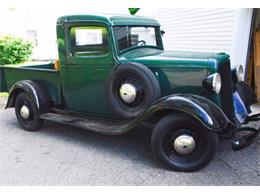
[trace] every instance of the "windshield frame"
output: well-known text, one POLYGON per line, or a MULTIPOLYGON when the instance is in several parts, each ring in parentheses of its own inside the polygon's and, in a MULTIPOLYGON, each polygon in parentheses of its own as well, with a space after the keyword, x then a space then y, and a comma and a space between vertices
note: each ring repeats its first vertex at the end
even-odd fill
POLYGON ((112 25, 112 30, 114 42, 115 47, 118 54, 119 55, 121 55, 129 51, 142 48, 152 48, 157 49, 164 50, 163 45, 162 37, 161 35, 160 26, 146 25, 114 25, 113 27, 112 25), (127 27, 125 26, 132 27, 151 27, 155 29, 155 33, 156 41, 157 46, 148 45, 140 46, 133 46, 126 48, 122 50, 119 49, 118 40, 117 42, 115 31, 115 27, 127 27))

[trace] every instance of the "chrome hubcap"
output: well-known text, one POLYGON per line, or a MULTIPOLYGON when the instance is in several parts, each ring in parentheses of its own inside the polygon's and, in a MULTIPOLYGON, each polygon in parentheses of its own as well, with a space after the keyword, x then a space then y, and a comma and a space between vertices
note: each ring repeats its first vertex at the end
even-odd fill
POLYGON ((175 139, 174 143, 174 147, 175 151, 182 155, 186 155, 190 154, 194 151, 196 144, 192 136, 188 135, 181 135, 175 139))
POLYGON ((20 110, 20 114, 22 118, 26 120, 29 119, 30 113, 30 111, 28 107, 24 105, 23 105, 20 110))
POLYGON ((137 91, 134 85, 127 83, 123 84, 120 88, 119 92, 120 94, 120 98, 126 103, 130 103, 134 102, 135 98, 136 100, 137 91))

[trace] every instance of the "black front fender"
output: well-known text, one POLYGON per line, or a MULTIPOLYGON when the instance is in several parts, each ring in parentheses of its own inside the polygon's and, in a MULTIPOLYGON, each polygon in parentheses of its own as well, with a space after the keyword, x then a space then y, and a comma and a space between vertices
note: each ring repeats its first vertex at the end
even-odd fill
POLYGON ((257 97, 254 91, 249 85, 244 82, 239 82, 236 84, 236 88, 238 93, 244 104, 246 108, 248 113, 252 113, 251 112, 250 106, 255 103, 257 102, 257 97))
POLYGON ((20 92, 27 92, 31 94, 35 101, 37 106, 40 110, 40 111, 44 111, 48 109, 50 106, 50 99, 48 95, 42 86, 38 83, 34 81, 28 80, 24 80, 16 83, 12 86, 9 92, 9 97, 7 102, 6 109, 9 108, 14 107, 15 103, 15 100, 17 96, 20 92))
POLYGON ((208 129, 217 132, 221 131, 228 127, 231 122, 220 108, 214 103, 208 99, 200 96, 187 94, 175 94, 177 95, 172 95, 164 97, 155 102, 152 107, 145 112, 139 119, 143 117, 147 117, 149 115, 165 110, 169 110, 181 112, 185 113, 196 119, 203 125, 208 129))

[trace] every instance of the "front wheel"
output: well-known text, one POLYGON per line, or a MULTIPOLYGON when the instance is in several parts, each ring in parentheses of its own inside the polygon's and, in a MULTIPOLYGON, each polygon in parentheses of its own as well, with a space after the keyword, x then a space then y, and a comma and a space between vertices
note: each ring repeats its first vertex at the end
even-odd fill
POLYGON ((153 151, 160 161, 164 163, 166 166, 175 171, 179 171, 188 172, 195 171, 200 169, 207 165, 213 158, 216 151, 217 146, 218 142, 218 135, 215 133, 208 130, 197 121, 187 115, 183 114, 169 114, 164 117, 158 122, 153 131, 151 139, 151 146, 153 151))
POLYGON ((17 119, 21 126, 23 128, 28 131, 37 131, 42 126, 43 122, 43 120, 39 118, 40 114, 39 110, 34 99, 30 94, 31 93, 23 92, 19 94, 18 95, 15 102, 15 111, 17 119))

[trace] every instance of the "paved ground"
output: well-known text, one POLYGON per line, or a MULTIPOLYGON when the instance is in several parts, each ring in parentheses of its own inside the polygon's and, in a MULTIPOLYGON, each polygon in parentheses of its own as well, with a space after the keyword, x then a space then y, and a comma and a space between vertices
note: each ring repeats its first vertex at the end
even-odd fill
MULTIPOLYGON (((46 123, 40 131, 33 133, 21 130, 16 120, 13 109, 9 110, 0 110, 0 185, 260 185, 260 140, 245 150, 233 153, 230 148, 229 142, 225 141, 221 142, 217 155, 209 165, 201 171, 193 173, 182 173, 172 172, 164 169, 161 165, 153 156, 151 152, 149 143, 150 133, 149 129, 141 127, 127 134, 119 136, 105 136, 79 129, 51 123, 46 123)), ((0 106, 3 101, 0 97, 0 106)))
POLYGON ((0 109, 5 107, 7 99, 7 97, 4 97, 0 96, 0 109))

